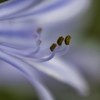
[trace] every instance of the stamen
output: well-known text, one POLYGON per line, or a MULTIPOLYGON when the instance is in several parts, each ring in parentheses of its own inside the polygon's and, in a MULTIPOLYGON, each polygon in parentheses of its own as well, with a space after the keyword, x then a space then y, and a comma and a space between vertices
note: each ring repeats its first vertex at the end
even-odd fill
POLYGON ((64 49, 56 53, 56 56, 61 56, 67 53, 69 49, 69 45, 67 45, 64 49))
POLYGON ((60 47, 61 46, 63 41, 64 41, 64 38, 61 36, 57 39, 57 43, 60 47))
POLYGON ((53 58, 55 56, 56 52, 58 52, 60 48, 60 46, 59 46, 57 47, 56 48, 51 54, 52 55, 48 55, 48 57, 44 58, 43 56, 41 59, 40 55, 38 58, 37 56, 27 57, 19 55, 14 54, 14 53, 9 52, 5 52, 13 56, 17 57, 21 59, 34 61, 40 62, 44 62, 49 60, 53 58))
POLYGON ((70 44, 71 36, 69 35, 67 35, 65 39, 65 44, 68 45, 70 44))
POLYGON ((37 40, 36 43, 37 47, 38 46, 42 43, 42 40, 37 40))
POLYGON ((58 45, 54 43, 50 46, 50 50, 53 51, 57 46, 58 45))
POLYGON ((37 34, 35 35, 39 35, 37 37, 37 39, 40 39, 42 30, 42 28, 38 28, 37 30, 37 34))
POLYGON ((34 39, 35 46, 37 47, 35 50, 35 51, 32 50, 34 49, 32 44, 32 47, 25 49, 18 49, 8 46, 1 44, 0 49, 1 51, 5 50, 6 53, 21 59, 24 60, 30 60, 40 62, 44 62, 49 60, 53 58, 55 55, 58 56, 64 55, 68 50, 69 49, 69 45, 71 38, 71 36, 69 35, 65 37, 65 39, 65 41, 63 36, 61 36, 57 39, 57 43, 58 44, 54 43, 50 46, 51 47, 47 49, 47 52, 43 51, 42 52, 40 51, 39 53, 40 47, 40 45, 42 42, 41 38, 40 40, 42 28, 38 28, 37 30, 37 34, 35 34, 33 35, 34 39), (60 51, 60 50, 62 46, 61 46, 63 42, 64 40, 66 45, 67 45, 64 49, 60 51))
POLYGON ((22 56, 30 56, 31 54, 32 56, 39 52, 40 49, 40 45, 42 41, 40 40, 40 34, 37 35, 37 34, 34 34, 33 38, 34 37, 33 41, 34 40, 35 46, 34 45, 30 47, 27 47, 27 48, 16 48, 16 47, 14 47, 12 45, 11 46, 4 43, 3 43, 0 42, 0 44, 1 45, 0 48, 2 51, 4 50, 8 52, 11 52, 22 56), (36 47, 36 49, 33 48, 36 47), (34 46, 34 47, 33 46, 34 46))
POLYGON ((65 42, 66 46, 67 45, 63 50, 56 53, 56 56, 60 56, 66 54, 68 52, 69 48, 70 40, 71 40, 71 36, 69 34, 67 37, 66 35, 65 42))
POLYGON ((42 30, 42 28, 38 28, 37 30, 37 34, 38 32, 40 34, 42 30))
POLYGON ((22 50, 24 49, 17 49, 9 47, 2 45, 0 45, 0 49, 1 51, 5 51, 13 53, 24 56, 29 56, 27 55, 33 54, 31 55, 38 53, 38 52, 40 48, 39 45, 36 50, 33 51, 33 48, 29 48, 22 50))

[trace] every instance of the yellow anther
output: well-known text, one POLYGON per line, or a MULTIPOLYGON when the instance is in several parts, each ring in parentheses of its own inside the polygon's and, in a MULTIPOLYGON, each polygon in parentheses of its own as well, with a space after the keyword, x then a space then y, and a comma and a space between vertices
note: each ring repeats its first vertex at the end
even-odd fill
POLYGON ((71 36, 69 35, 67 35, 65 39, 65 44, 68 45, 70 44, 71 36))
POLYGON ((63 44, 62 43, 64 40, 65 39, 61 36, 57 39, 57 43, 59 46, 63 44))
POLYGON ((37 33, 41 33, 42 29, 43 28, 38 28, 37 31, 37 33))
POLYGON ((56 48, 57 44, 53 43, 50 47, 51 52, 52 51, 56 48))

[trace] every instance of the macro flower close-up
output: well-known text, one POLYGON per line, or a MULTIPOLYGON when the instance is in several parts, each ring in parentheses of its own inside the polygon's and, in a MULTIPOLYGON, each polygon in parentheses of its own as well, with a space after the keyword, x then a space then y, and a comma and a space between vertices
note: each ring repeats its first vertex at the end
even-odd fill
MULTIPOLYGON (((69 87, 69 90, 73 90, 76 95, 80 95, 80 97, 86 97, 90 92, 88 83, 85 78, 85 75, 82 74, 80 70, 76 65, 78 66, 78 64, 73 64, 70 60, 71 56, 74 58, 75 57, 77 63, 77 59, 75 55, 76 52, 74 46, 75 38, 72 36, 75 36, 74 31, 81 27, 80 23, 82 23, 85 21, 78 21, 77 17, 78 18, 80 19, 89 8, 91 4, 91 0, 7 0, 4 2, 0 3, 0 62, 1 66, 0 75, 0 82, 4 84, 5 83, 7 83, 7 79, 9 81, 15 80, 20 82, 20 77, 24 76, 31 84, 38 97, 38 99, 30 98, 32 99, 20 99, 22 98, 17 99, 13 98, 16 100, 63 100, 67 98, 62 96, 65 95, 61 92, 59 91, 61 88, 66 95, 69 91, 64 87, 69 87), (73 48, 74 55, 72 52, 71 48, 72 50, 73 48), (7 77, 5 79, 5 77, 7 73, 7 77), (11 79, 9 75, 11 75, 12 79, 11 79), (16 70, 19 71, 19 72, 16 72, 16 70), (20 75, 18 75, 19 73, 20 72, 20 75)), ((3 100, 7 100, 5 99, 1 98, 3 100)), ((24 82, 21 83, 24 84, 24 82)), ((22 78, 21 81, 23 80, 22 78)))

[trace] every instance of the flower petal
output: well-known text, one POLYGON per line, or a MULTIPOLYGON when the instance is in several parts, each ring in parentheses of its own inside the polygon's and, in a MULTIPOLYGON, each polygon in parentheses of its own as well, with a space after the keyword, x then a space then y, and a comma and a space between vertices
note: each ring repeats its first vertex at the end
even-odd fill
POLYGON ((36 63, 34 63, 30 61, 25 61, 27 62, 31 64, 31 65, 35 65, 35 68, 43 72, 44 73, 45 73, 50 76, 54 78, 67 84, 68 84, 76 89, 80 94, 85 96, 90 91, 88 91, 89 89, 87 84, 85 80, 79 72, 79 71, 74 68, 74 67, 69 64, 62 61, 58 59, 55 59, 55 58, 47 62, 38 64, 36 63))
POLYGON ((38 14, 50 11, 60 7, 64 5, 66 4, 64 3, 69 4, 67 3, 71 2, 71 0, 67 0, 57 1, 59 0, 51 1, 42 1, 41 3, 39 0, 37 5, 35 4, 36 0, 29 0, 31 1, 23 0, 19 1, 21 0, 11 0, 13 1, 9 1, 0 5, 0 6, 2 13, 0 17, 2 19, 9 18, 20 17, 32 15, 38 14))
POLYGON ((10 64, 14 67, 20 71, 21 71, 21 72, 32 84, 36 90, 41 100, 54 100, 52 96, 46 87, 42 85, 42 84, 38 79, 36 76, 37 76, 36 73, 36 71, 34 70, 31 71, 30 68, 31 67, 24 62, 22 61, 21 60, 9 55, 4 52, 1 52, 0 50, 0 59, 10 64))
POLYGON ((21 22, 13 21, 13 22, 9 20, 10 21, 4 21, 0 23, 0 43, 6 44, 14 46, 23 46, 21 47, 26 46, 27 48, 27 46, 31 47, 29 46, 36 46, 36 39, 34 39, 34 34, 38 33, 36 31, 37 27, 34 26, 34 28, 32 22, 27 21, 29 22, 21 22))
POLYGON ((29 0, 31 1, 23 0, 12 0, 0 5, 0 12, 3 12, 0 15, 0 19, 5 19, 9 18, 11 19, 20 18, 22 17, 21 21, 25 17, 29 18, 29 16, 31 16, 30 18, 33 19, 36 23, 36 20, 39 24, 42 23, 40 24, 47 23, 53 23, 61 21, 72 18, 74 16, 75 16, 82 11, 82 10, 87 8, 90 3, 90 0, 62 0, 58 1, 60 0, 49 1, 51 0, 43 1, 37 1, 36 3, 36 0, 29 0))
POLYGON ((29 0, 31 1, 27 0, 8 0, 10 1, 6 1, 5 3, 0 4, 0 12, 2 12, 0 15, 1 20, 2 19, 10 17, 12 17, 12 16, 24 11, 25 10, 31 6, 29 5, 32 5, 33 4, 35 0, 29 0))

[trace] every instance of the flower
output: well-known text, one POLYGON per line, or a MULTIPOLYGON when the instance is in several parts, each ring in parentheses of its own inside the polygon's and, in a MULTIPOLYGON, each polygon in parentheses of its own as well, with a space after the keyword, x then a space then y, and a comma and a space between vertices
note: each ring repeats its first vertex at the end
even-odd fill
MULTIPOLYGON (((0 59, 12 65, 20 71, 32 84, 36 90, 41 100, 54 100, 53 96, 52 95, 48 89, 44 86, 39 78, 39 74, 36 72, 40 71, 50 76, 75 88, 80 93, 84 95, 85 95, 86 92, 87 94, 88 88, 87 84, 85 80, 79 72, 79 71, 74 68, 69 64, 62 61, 57 58, 52 57, 64 55, 68 50, 69 48, 70 39, 70 35, 68 35, 64 38, 63 38, 62 33, 58 39, 57 39, 57 43, 56 43, 52 41, 53 44, 50 46, 48 42, 44 46, 44 37, 45 37, 43 33, 41 33, 42 28, 38 28, 36 32, 37 27, 47 25, 47 27, 50 27, 53 23, 53 25, 57 22, 61 22, 62 20, 69 19, 76 15, 83 9, 85 4, 87 0, 82 0, 80 3, 80 0, 65 0, 57 1, 59 0, 51 1, 47 1, 19 0, 10 0, 0 5, 0 12, 2 12, 0 15, 0 59), (64 39, 65 42, 65 47, 63 50, 59 50, 62 48, 62 43, 64 39), (72 9, 76 8, 75 9, 77 10, 73 14, 68 11, 72 9), (80 5, 80 9, 76 7, 78 6, 76 5, 80 5), (66 14, 69 14, 66 19, 66 14), (60 10, 61 14, 59 16, 59 12, 60 10), (67 7, 69 9, 66 11, 67 7), (55 17, 58 16, 58 18, 55 17)), ((57 38, 54 34, 54 39, 57 38)))

